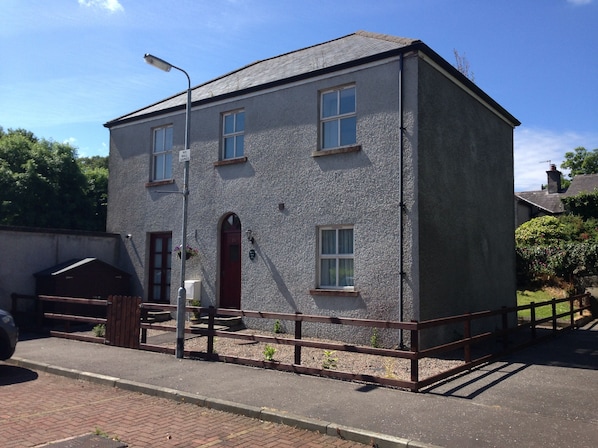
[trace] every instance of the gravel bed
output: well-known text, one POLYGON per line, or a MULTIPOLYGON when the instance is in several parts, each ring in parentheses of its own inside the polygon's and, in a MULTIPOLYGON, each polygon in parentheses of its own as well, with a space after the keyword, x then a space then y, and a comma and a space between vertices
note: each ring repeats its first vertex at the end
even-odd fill
MULTIPOLYGON (((341 351, 332 351, 307 347, 303 347, 301 354, 302 366, 319 369, 328 368, 349 373, 370 375, 385 378, 410 381, 410 361, 406 359, 341 351)), ((267 345, 274 347, 275 351, 272 360, 287 364, 294 364, 294 346, 219 337, 214 339, 214 349, 219 355, 246 358, 256 360, 265 360, 264 351, 267 345)), ((434 358, 419 359, 419 377, 423 379, 463 364, 463 360, 458 360, 434 358)), ((147 334, 149 344, 175 348, 176 332, 166 332, 162 330, 150 329, 147 334)), ((207 348, 207 337, 186 334, 185 350, 205 352, 207 348)), ((260 335, 281 338, 293 338, 290 334, 280 334, 260 332, 248 329, 235 332, 251 335, 260 335)), ((174 320, 158 324, 168 326, 175 326, 174 320)), ((340 342, 318 339, 321 342, 339 343, 340 342)), ((316 339, 303 338, 309 340, 315 341, 316 339)))

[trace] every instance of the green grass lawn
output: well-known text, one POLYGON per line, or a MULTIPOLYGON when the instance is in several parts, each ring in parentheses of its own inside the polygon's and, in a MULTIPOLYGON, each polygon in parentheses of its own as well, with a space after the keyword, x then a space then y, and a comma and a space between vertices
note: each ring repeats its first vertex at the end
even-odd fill
MULTIPOLYGON (((537 290, 533 291, 527 290, 517 290, 517 302, 518 306, 526 305, 532 302, 537 303, 548 301, 554 297, 559 298, 563 297, 563 295, 552 295, 551 292, 544 290, 537 290)), ((550 304, 540 307, 536 307, 536 319, 541 319, 552 316, 552 306, 550 304)), ((568 302, 564 302, 556 304, 556 310, 557 314, 570 311, 568 302)), ((518 317, 526 319, 530 318, 531 311, 527 309, 518 312, 518 317)))

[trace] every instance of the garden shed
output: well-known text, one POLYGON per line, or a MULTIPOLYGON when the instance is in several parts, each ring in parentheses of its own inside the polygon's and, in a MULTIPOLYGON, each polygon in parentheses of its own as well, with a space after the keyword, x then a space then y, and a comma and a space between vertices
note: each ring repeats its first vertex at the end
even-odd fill
MULTIPOLYGON (((85 258, 81 259, 72 259, 34 274, 36 281, 36 295, 47 295, 68 297, 106 299, 111 295, 130 295, 130 274, 96 258, 85 258)), ((72 304, 67 305, 55 303, 38 304, 42 316, 44 312, 52 312, 99 317, 106 317, 106 308, 97 306, 72 304)))
POLYGON ((106 298, 110 295, 130 295, 130 274, 96 258, 85 258, 81 259, 73 259, 41 271, 34 274, 36 281, 36 295, 51 295, 71 297, 96 298, 106 298))

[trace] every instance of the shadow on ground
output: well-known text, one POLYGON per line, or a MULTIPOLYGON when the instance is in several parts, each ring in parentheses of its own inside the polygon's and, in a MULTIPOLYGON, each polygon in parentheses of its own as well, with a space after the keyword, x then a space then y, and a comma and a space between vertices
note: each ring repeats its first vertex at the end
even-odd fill
POLYGON ((0 386, 4 386, 32 381, 36 380, 38 377, 37 373, 29 369, 21 367, 0 363, 0 386))
MULTIPOLYGON (((421 391, 431 394, 469 399, 473 399, 484 392, 533 366, 544 366, 580 369, 598 370, 598 321, 594 321, 584 327, 562 333, 519 351, 510 354, 497 361, 482 365, 469 372, 465 372, 433 385, 421 391)), ((539 330, 538 336, 542 336, 542 332, 550 332, 550 330, 539 330)))
POLYGON ((598 370, 598 321, 596 320, 585 326, 565 333, 554 338, 521 351, 513 353, 506 359, 511 362, 535 365, 557 366, 564 367, 598 370))

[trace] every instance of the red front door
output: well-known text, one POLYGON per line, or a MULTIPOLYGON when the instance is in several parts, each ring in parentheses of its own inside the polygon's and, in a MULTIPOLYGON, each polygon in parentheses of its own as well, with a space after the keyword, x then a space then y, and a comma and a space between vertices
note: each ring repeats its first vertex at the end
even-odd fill
POLYGON ((241 301, 241 226, 239 218, 235 214, 230 214, 224 219, 221 230, 221 249, 220 302, 220 307, 225 308, 240 309, 241 301))

